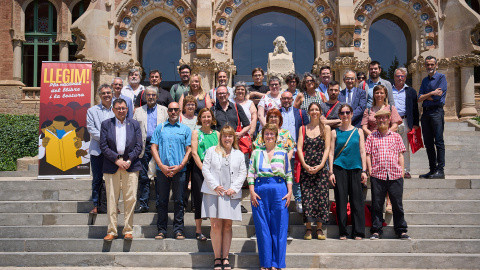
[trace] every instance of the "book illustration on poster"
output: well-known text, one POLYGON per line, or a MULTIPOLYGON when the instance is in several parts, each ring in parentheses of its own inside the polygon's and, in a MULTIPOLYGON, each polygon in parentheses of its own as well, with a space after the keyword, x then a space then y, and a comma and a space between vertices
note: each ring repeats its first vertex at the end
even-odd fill
POLYGON ((64 135, 59 139, 54 133, 47 129, 45 135, 47 137, 50 139, 48 144, 45 149, 46 161, 53 166, 63 171, 66 171, 83 163, 81 157, 78 157, 76 153, 78 149, 75 145, 75 141, 77 140, 75 130, 70 131, 64 135))

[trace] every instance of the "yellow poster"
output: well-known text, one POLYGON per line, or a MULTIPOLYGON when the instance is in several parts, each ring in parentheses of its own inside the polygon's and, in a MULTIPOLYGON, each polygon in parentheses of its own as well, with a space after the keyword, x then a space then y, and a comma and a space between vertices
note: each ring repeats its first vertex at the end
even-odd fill
POLYGON ((77 157, 76 153, 78 149, 76 148, 75 143, 76 132, 73 130, 67 133, 60 139, 53 133, 47 129, 44 135, 50 139, 46 148, 46 161, 50 164, 63 171, 69 170, 70 169, 81 164, 82 162, 81 157, 77 157))

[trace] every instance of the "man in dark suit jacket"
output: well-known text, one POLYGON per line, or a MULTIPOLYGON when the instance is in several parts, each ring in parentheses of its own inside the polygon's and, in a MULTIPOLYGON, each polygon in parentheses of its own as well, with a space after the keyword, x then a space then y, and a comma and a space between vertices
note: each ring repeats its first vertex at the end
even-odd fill
POLYGON ((407 135, 412 129, 419 129, 419 115, 417 93, 415 89, 405 84, 407 73, 407 69, 402 67, 395 70, 394 77, 394 85, 392 89, 395 102, 395 106, 400 116, 403 120, 403 123, 399 125, 397 131, 401 136, 405 146, 406 150, 404 154, 404 169, 405 173, 404 178, 411 178, 410 171, 410 156, 409 143, 407 135))
POLYGON ((366 106, 367 102, 366 95, 365 91, 358 89, 354 87, 355 83, 355 77, 356 75, 354 71, 350 70, 345 72, 343 80, 346 86, 344 90, 340 91, 338 99, 341 102, 349 104, 353 108, 352 125, 358 128, 362 127, 361 126, 361 122, 366 106))
MULTIPOLYGON (((300 110, 292 106, 293 104, 293 97, 292 93, 287 90, 281 94, 281 103, 282 107, 280 109, 283 119, 282 128, 288 130, 296 143, 298 140, 300 127, 303 125, 307 125, 310 121, 307 114, 304 110, 300 110)), ((301 213, 303 212, 302 208, 301 199, 301 192, 299 183, 294 182, 292 188, 294 197, 296 201, 296 208, 297 212, 301 213)), ((292 169, 294 166, 294 157, 292 157, 291 162, 292 169)))
POLYGON ((142 168, 140 160, 138 157, 141 153, 143 144, 141 130, 138 122, 130 118, 127 118, 128 108, 125 100, 118 98, 113 103, 113 110, 115 117, 103 121, 101 126, 100 143, 100 147, 104 156, 103 165, 103 171, 106 185, 107 201, 107 211, 109 222, 107 236, 103 239, 106 241, 111 241, 117 237, 117 210, 120 188, 123 192, 125 224, 123 230, 124 240, 132 240, 133 226, 133 215, 136 202, 136 198, 138 183, 138 176, 139 172, 142 168))

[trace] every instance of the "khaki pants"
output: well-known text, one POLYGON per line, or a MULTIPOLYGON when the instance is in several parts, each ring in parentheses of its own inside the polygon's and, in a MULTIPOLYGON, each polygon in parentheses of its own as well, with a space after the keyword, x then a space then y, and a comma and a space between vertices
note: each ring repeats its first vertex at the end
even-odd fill
POLYGON ((410 153, 408 137, 407 135, 411 130, 408 126, 407 118, 404 118, 402 124, 398 125, 398 129, 397 131, 400 136, 401 136, 406 149, 406 151, 404 154, 404 168, 405 172, 410 172, 410 153))
POLYGON ((133 215, 136 202, 139 172, 128 172, 120 169, 114 174, 104 174, 106 186, 107 200, 107 212, 109 223, 107 233, 116 236, 118 235, 117 230, 117 212, 120 190, 122 188, 124 204, 124 228, 122 232, 124 235, 128 233, 133 234, 133 215))

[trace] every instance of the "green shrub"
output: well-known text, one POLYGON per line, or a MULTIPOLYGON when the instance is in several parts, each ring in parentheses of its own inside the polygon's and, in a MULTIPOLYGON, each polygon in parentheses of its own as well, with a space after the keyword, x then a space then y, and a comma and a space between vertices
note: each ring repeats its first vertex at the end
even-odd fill
POLYGON ((480 126, 480 116, 476 116, 478 117, 471 118, 476 121, 478 125, 479 124, 480 126))
POLYGON ((16 159, 29 156, 36 156, 38 153, 38 139, 39 117, 32 115, 18 115, 0 114, 0 171, 16 171, 16 159))

